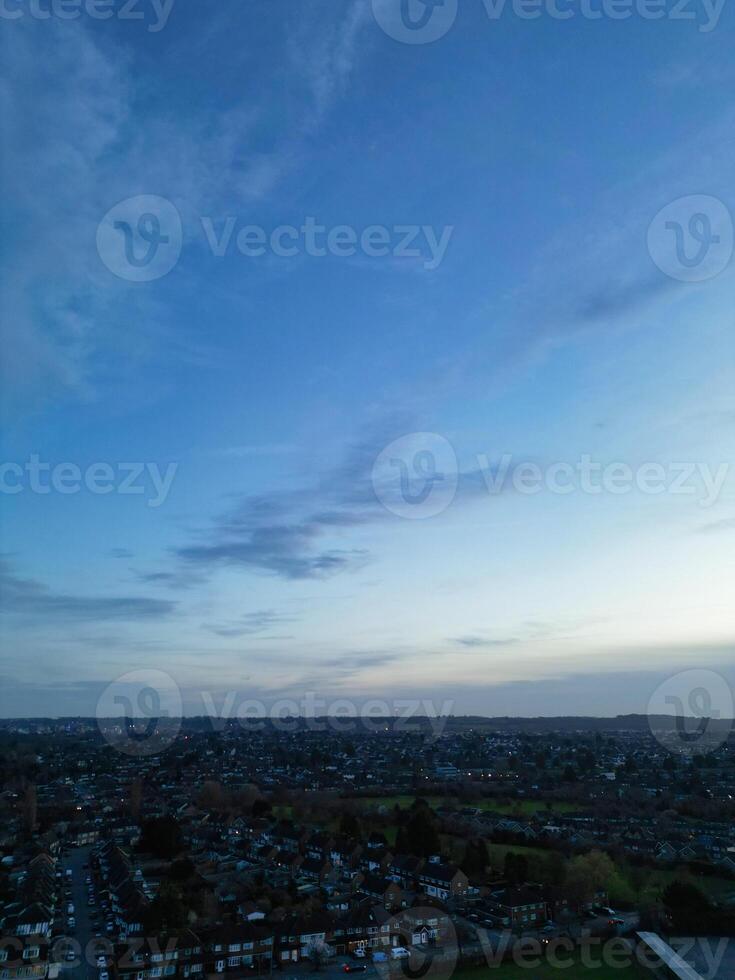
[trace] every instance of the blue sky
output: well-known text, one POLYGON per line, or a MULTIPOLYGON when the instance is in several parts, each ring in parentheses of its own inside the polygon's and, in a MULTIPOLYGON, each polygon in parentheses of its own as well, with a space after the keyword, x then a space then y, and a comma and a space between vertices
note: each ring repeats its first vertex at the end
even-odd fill
POLYGON ((730 472, 709 497, 696 469, 694 493, 673 492, 676 465, 716 468, 732 460, 735 423, 732 230, 735 129, 732 7, 707 28, 706 8, 689 5, 696 19, 521 19, 510 9, 493 21, 480 1, 462 0, 451 29, 431 44, 404 44, 382 31, 370 2, 175 2, 160 31, 151 5, 140 0, 144 20, 76 18, 21 16, 3 25, 4 185, 8 200, 3 222, 3 463, 24 468, 2 494, 2 715, 92 713, 104 685, 133 669, 165 670, 180 684, 187 710, 201 712, 201 691, 273 698, 317 691, 326 696, 453 699, 455 712, 549 715, 643 711, 656 685, 672 672, 702 666, 732 677, 735 495, 730 472), (143 195, 166 200, 181 217, 180 256, 166 276, 132 282, 97 244, 99 224, 117 204, 143 195), (487 492, 486 481, 504 455, 540 468, 581 460, 665 467, 666 492, 487 492), (327 228, 386 228, 389 255, 306 254, 246 256, 235 245, 243 226, 300 228, 309 217, 327 228), (457 492, 431 515, 408 514, 384 484, 374 462, 396 439, 409 470, 426 448, 457 492), (712 269, 701 281, 687 281, 661 210, 685 228, 693 195, 720 238, 712 269), (24 467, 33 456, 50 466, 110 464, 118 480, 110 493, 34 493, 24 467), (435 264, 423 230, 414 234, 420 255, 397 255, 402 226, 429 230, 448 244, 435 264), (118 469, 145 465, 142 494, 121 493, 118 469), (221 235, 229 218, 235 229, 223 256, 212 253, 205 227, 221 235), (149 473, 176 469, 164 499, 157 499, 149 473))

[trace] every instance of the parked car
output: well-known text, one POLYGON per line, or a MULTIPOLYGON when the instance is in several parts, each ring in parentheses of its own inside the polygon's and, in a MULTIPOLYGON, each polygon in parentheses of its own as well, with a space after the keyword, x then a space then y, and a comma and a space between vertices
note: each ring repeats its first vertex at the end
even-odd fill
POLYGON ((592 910, 599 915, 613 917, 614 917, 618 914, 614 910, 608 907, 594 905, 592 910))
POLYGON ((67 928, 70 930, 74 930, 76 926, 76 921, 74 916, 70 916, 67 920, 67 928))
POLYGON ((392 959, 399 959, 408 958, 410 955, 408 950, 403 947, 398 946, 390 948, 390 954, 392 959))

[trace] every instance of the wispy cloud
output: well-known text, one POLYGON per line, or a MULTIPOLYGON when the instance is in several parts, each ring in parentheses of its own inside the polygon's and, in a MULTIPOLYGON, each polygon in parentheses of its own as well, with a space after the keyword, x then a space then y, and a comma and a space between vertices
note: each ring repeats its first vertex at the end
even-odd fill
POLYGON ((271 609, 267 609, 244 614, 239 618, 220 624, 203 624, 203 628, 217 635, 224 637, 236 637, 261 634, 270 631, 275 627, 296 622, 296 617, 285 615, 271 609))
POLYGON ((478 635, 468 635, 454 638, 452 642, 470 648, 480 648, 505 647, 519 642, 519 637, 493 638, 489 638, 478 635))
POLYGON ((345 529, 384 519, 387 515, 375 496, 371 479, 372 468, 379 452, 390 439, 386 428, 382 427, 368 437, 351 445, 341 462, 325 472, 313 482, 291 490, 264 496, 246 496, 236 507, 215 520, 212 527, 198 533, 201 542, 178 547, 174 553, 187 564, 212 569, 220 565, 257 569, 289 579, 321 578, 362 567, 369 557, 365 549, 328 544, 345 529))
POLYGON ((303 140, 312 135, 333 101, 343 92, 351 72, 360 28, 366 15, 362 4, 356 3, 330 18, 324 5, 321 25, 300 12, 280 42, 291 50, 293 109, 303 108, 304 79, 312 100, 308 133, 296 131, 290 122, 274 134, 268 152, 258 145, 256 134, 264 113, 256 98, 206 111, 173 114, 149 98, 141 108, 143 82, 125 48, 104 44, 103 36, 77 21, 23 17, 14 22, 3 47, 3 73, 0 83, 0 105, 5 125, 6 257, 0 277, 4 311, 2 334, 2 384, 5 400, 34 406, 63 395, 90 400, 102 396, 98 375, 104 366, 106 380, 134 375, 140 364, 153 360, 161 348, 188 362, 212 361, 218 356, 213 346, 194 338, 156 290, 132 290, 102 267, 95 245, 97 224, 115 203, 143 192, 165 194, 183 214, 185 235, 192 235, 202 214, 230 213, 239 204, 267 199, 287 172, 304 163, 303 140), (290 45, 297 36, 304 44, 290 45))
POLYGON ((697 528, 698 533, 717 533, 735 530, 735 517, 731 518, 725 518, 704 524, 697 528))
POLYGON ((33 579, 22 578, 15 573, 6 557, 0 560, 0 612, 5 615, 28 617, 45 622, 57 620, 88 621, 123 620, 150 620, 169 616, 177 606, 172 601, 136 596, 87 596, 58 592, 33 579))

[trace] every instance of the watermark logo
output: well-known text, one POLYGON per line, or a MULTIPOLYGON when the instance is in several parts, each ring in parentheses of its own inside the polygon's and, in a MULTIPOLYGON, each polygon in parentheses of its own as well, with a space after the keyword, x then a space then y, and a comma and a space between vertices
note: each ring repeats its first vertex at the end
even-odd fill
POLYGON ((245 258, 258 258, 269 254, 278 258, 293 258, 297 256, 347 258, 356 256, 368 259, 386 258, 411 260, 420 263, 425 270, 434 271, 443 261, 454 231, 454 226, 412 225, 398 224, 391 226, 373 224, 360 229, 346 224, 329 226, 322 224, 312 215, 307 215, 299 225, 282 224, 268 230, 262 226, 238 222, 237 216, 230 215, 218 224, 209 216, 201 216, 201 225, 213 257, 223 258, 236 250, 245 258))
POLYGON ((458 462, 454 449, 447 439, 435 433, 427 432, 417 432, 399 438, 390 443, 378 456, 372 469, 372 484, 376 496, 386 509, 397 516, 412 519, 425 519, 438 515, 449 507, 456 495, 458 483, 458 462))
POLYGON ((52 19, 63 21, 70 21, 86 18, 97 21, 105 21, 113 19, 123 22, 131 21, 145 23, 148 33, 157 33, 164 29, 172 12, 174 0, 0 0, 0 19, 15 21, 27 16, 34 20, 45 21, 52 19))
POLYGON ((96 714, 98 727, 104 739, 117 750, 127 755, 142 757, 156 755, 168 748, 175 740, 180 729, 182 713, 182 699, 179 687, 170 675, 161 670, 139 669, 122 675, 106 687, 97 703, 96 714))
POLYGON ((735 713, 735 704, 730 686, 722 676, 714 671, 702 669, 692 669, 677 673, 660 684, 649 700, 647 711, 650 730, 659 743, 672 752, 689 757, 713 752, 727 740, 735 713))
POLYGON ((372 0, 372 8, 376 22, 388 36, 399 42, 416 45, 431 43, 443 37, 452 27, 456 18, 458 9, 458 0, 372 0))
POLYGON ((146 506, 157 509, 164 504, 171 489, 179 464, 171 462, 164 468, 157 463, 145 462, 121 462, 113 464, 103 461, 92 462, 84 468, 70 461, 52 464, 43 460, 36 454, 31 454, 24 464, 14 461, 0 461, 0 495, 15 495, 26 492, 42 495, 57 493, 63 495, 74 495, 83 492, 99 495, 117 494, 146 496, 146 506))
POLYGON ((723 202, 715 197, 704 195, 690 195, 673 201, 660 210, 649 225, 647 239, 649 254, 660 270, 673 279, 685 282, 700 282, 716 277, 728 266, 733 254, 734 233, 732 216, 723 202))
POLYGON ((111 272, 119 278, 133 282, 149 282, 162 278, 174 268, 181 254, 183 235, 181 218, 177 209, 168 199, 155 195, 140 195, 120 202, 110 209, 100 222, 97 231, 97 250, 103 262, 111 272))

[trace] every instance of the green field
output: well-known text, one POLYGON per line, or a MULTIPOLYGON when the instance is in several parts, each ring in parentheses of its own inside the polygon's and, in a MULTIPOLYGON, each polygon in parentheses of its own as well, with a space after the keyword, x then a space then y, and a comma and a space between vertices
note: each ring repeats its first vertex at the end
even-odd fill
POLYGON ((665 887, 675 879, 689 881, 694 884, 712 900, 720 902, 735 895, 735 881, 714 875, 693 875, 685 870, 670 870, 652 870, 641 892, 641 898, 650 900, 658 897, 665 887))
POLYGON ((490 844, 488 848, 491 864, 495 867, 502 867, 505 857, 508 852, 524 855, 529 858, 546 858, 552 851, 530 846, 513 844, 490 844))
MULTIPOLYGON (((502 802, 487 799, 468 804, 460 804, 451 797, 444 797, 428 796, 423 798, 433 807, 445 805, 450 806, 455 805, 459 808, 464 805, 482 810, 491 810, 506 815, 516 813, 526 815, 537 811, 562 813, 575 811, 582 808, 582 804, 576 804, 564 801, 554 801, 548 804, 544 801, 518 800, 502 802)), ((417 797, 411 795, 396 795, 383 797, 360 797, 355 800, 357 804, 371 807, 384 806, 389 809, 397 805, 403 808, 409 808, 417 797)))

